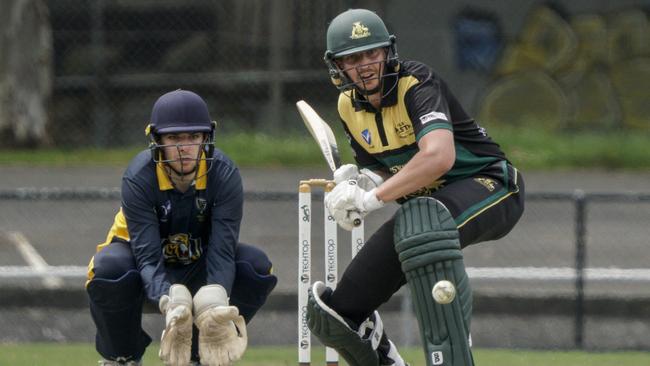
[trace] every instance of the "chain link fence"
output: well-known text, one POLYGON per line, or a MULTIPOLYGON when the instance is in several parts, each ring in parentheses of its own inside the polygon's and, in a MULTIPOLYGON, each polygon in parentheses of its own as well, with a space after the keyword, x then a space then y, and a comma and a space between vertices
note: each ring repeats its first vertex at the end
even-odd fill
POLYGON ((57 144, 92 144, 99 146, 139 143, 153 103, 163 92, 179 88, 194 90, 205 98, 222 131, 237 130, 277 132, 286 127, 287 106, 302 98, 316 101, 336 99, 336 90, 330 84, 322 59, 327 22, 342 10, 357 3, 375 6, 381 2, 323 1, 213 1, 199 0, 190 2, 168 1, 48 1, 53 31, 55 56, 54 67, 56 77, 53 118, 56 126, 51 132, 57 144))
POLYGON ((515 3, 472 0, 453 2, 361 0, 302 1, 298 0, 198 0, 187 2, 172 0, 39 0, 21 1, 9 0, 0 6, 7 20, 3 25, 5 34, 20 34, 23 38, 7 37, 2 40, 10 52, 2 56, 0 67, 0 99, 4 112, 0 112, 0 133, 20 140, 25 133, 12 122, 24 119, 35 124, 32 134, 47 134, 39 140, 55 146, 117 146, 143 143, 143 133, 153 102, 163 93, 178 88, 192 89, 205 97, 221 132, 248 131, 282 134, 301 127, 293 104, 302 98, 312 103, 327 119, 336 120, 334 105, 337 93, 331 84, 323 60, 327 22, 347 8, 364 7, 376 11, 385 21, 391 33, 396 33, 399 56, 425 62, 441 73, 466 109, 487 127, 500 124, 525 125, 534 121, 535 125, 565 132, 626 129, 650 131, 650 120, 644 85, 650 83, 650 28, 644 0, 623 0, 616 3, 580 0, 552 5, 536 0, 523 0, 515 3), (31 87, 32 78, 39 78, 38 88, 31 87), (41 96, 32 99, 26 89, 41 96))

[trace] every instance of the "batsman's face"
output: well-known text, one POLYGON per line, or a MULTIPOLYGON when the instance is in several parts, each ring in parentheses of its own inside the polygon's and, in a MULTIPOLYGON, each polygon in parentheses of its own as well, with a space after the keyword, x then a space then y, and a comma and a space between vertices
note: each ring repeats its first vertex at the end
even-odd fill
POLYGON ((386 49, 382 48, 376 48, 368 50, 344 56, 337 60, 339 66, 355 84, 359 88, 365 90, 373 90, 379 88, 387 53, 386 49))
POLYGON ((173 133, 161 135, 161 144, 165 160, 167 160, 170 167, 175 171, 179 173, 189 173, 194 171, 197 166, 200 155, 202 145, 205 141, 205 134, 201 132, 194 132, 192 133, 173 133))

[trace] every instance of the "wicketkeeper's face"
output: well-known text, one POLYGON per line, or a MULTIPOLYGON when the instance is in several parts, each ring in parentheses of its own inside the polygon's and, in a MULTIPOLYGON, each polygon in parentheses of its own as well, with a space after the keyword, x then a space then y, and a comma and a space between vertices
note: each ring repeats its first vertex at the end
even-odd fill
POLYGON ((196 168, 199 160, 203 144, 205 141, 205 134, 201 132, 184 133, 178 133, 162 134, 160 143, 165 160, 173 170, 180 174, 185 174, 193 172, 196 168))
POLYGON ((368 91, 378 89, 380 85, 383 69, 386 59, 387 52, 385 48, 376 48, 352 54, 340 57, 337 61, 338 66, 347 74, 350 79, 358 88, 368 91))

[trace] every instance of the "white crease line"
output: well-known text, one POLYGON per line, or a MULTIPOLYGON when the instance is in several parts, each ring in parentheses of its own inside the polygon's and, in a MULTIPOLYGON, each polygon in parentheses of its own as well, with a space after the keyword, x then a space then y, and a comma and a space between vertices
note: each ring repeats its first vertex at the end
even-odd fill
POLYGON ((44 259, 29 242, 25 236, 20 232, 13 231, 7 232, 8 238, 12 241, 27 263, 35 272, 42 275, 43 283, 46 288, 56 289, 63 287, 63 279, 53 276, 47 271, 50 267, 44 259))

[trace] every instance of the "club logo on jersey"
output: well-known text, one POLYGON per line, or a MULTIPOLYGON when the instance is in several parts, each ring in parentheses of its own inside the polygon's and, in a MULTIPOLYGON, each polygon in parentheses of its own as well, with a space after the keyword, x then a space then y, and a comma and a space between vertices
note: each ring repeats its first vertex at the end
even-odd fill
POLYGON ((436 191, 445 186, 446 180, 444 179, 439 179, 424 188, 428 189, 430 193, 431 192, 436 191))
POLYGON ((477 178, 473 178, 475 179, 473 180, 482 185, 491 192, 494 191, 495 187, 495 181, 489 178, 485 178, 479 177, 477 178))
POLYGON ((202 215, 203 212, 204 213, 207 206, 207 202, 205 198, 197 197, 195 200, 196 207, 202 215))
POLYGON ((368 129, 364 129, 361 133, 361 135, 364 141, 369 145, 373 144, 372 143, 372 140, 371 133, 368 129))
POLYGON ((350 38, 353 39, 358 39, 367 37, 371 35, 371 34, 367 26, 363 25, 360 21, 358 22, 354 22, 352 28, 352 30, 350 38))
POLYGON ((170 235, 170 236, 162 240, 162 252, 165 262, 171 264, 179 264, 186 265, 196 261, 201 257, 202 253, 201 243, 200 239, 191 238, 191 235, 182 233, 170 235))
POLYGON ((403 197, 404 200, 409 199, 414 197, 431 196, 435 192, 444 187, 446 180, 442 179, 439 179, 430 184, 415 191, 403 197))
POLYGON ((198 211, 197 218, 198 222, 202 222, 205 221, 205 211, 207 206, 207 202, 205 198, 199 197, 197 197, 195 201, 196 207, 198 211))
MULTIPOLYGON (((414 197, 430 196, 436 191, 444 187, 446 182, 446 179, 439 179, 426 186, 421 188, 416 191, 404 196, 398 199, 404 201, 414 197)), ((389 167, 389 170, 392 175, 396 174, 404 167, 403 163, 402 165, 396 165, 389 167)))
POLYGON ((447 116, 443 113, 435 111, 430 112, 419 117, 421 123, 424 124, 430 121, 435 120, 441 120, 448 121, 448 120, 447 116))
POLYGON ((171 210, 171 202, 168 200, 162 204, 159 208, 158 212, 159 220, 162 224, 168 221, 171 210))
POLYGON ((396 123, 395 130, 396 134, 401 138, 405 138, 413 134, 412 124, 403 121, 396 123))

